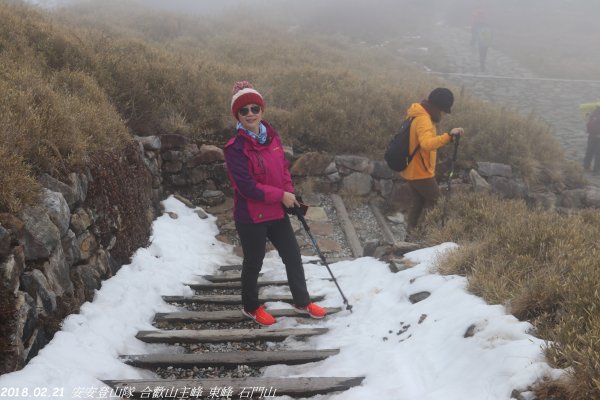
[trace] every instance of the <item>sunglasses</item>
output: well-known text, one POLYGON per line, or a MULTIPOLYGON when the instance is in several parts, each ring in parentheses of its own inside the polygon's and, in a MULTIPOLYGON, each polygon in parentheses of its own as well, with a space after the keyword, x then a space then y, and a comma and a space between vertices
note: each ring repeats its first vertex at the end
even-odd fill
POLYGON ((259 114, 261 110, 260 106, 256 105, 254 106, 248 107, 244 107, 239 109, 239 114, 242 116, 246 116, 248 115, 250 111, 254 114, 257 115, 259 114))

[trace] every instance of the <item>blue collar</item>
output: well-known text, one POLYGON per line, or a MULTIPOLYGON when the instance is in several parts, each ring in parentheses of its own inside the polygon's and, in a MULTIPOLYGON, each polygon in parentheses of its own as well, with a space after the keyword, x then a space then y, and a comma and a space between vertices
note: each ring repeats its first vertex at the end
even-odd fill
POLYGON ((263 144, 265 144, 267 139, 267 130, 265 125, 261 122, 259 126, 259 134, 257 134, 245 128, 244 127, 241 123, 242 122, 238 122, 236 128, 238 130, 242 129, 243 130, 250 136, 255 139, 258 143, 263 144))

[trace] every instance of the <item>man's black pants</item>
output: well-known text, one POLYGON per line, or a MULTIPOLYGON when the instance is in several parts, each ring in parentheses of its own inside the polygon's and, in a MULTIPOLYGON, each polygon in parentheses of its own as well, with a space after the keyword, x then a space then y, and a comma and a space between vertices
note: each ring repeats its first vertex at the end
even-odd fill
POLYGON ((267 237, 277 250, 285 266, 289 285, 295 305, 302 307, 308 306, 310 300, 306 285, 305 277, 299 248, 289 218, 286 214, 283 219, 261 223, 236 223, 236 227, 241 243, 244 256, 241 279, 242 283, 242 301, 244 309, 249 312, 255 311, 259 306, 257 281, 263 262, 265 254, 266 242, 267 237))

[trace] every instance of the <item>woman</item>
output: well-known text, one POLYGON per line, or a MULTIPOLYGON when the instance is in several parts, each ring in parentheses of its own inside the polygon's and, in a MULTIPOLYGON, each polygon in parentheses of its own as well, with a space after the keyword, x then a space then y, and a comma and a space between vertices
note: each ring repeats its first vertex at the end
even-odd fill
POLYGON ((293 298, 295 311, 307 314, 314 318, 323 318, 327 311, 311 302, 307 289, 300 252, 289 218, 284 209, 300 206, 296 198, 282 144, 278 134, 267 122, 262 119, 265 107, 262 95, 248 82, 242 81, 234 85, 231 106, 232 113, 237 122, 237 134, 225 145, 225 158, 229 176, 234 193, 234 218, 244 255, 242 271, 242 313, 264 326, 272 325, 277 320, 259 304, 257 281, 264 257, 267 238, 272 242, 285 265, 289 285, 293 298))

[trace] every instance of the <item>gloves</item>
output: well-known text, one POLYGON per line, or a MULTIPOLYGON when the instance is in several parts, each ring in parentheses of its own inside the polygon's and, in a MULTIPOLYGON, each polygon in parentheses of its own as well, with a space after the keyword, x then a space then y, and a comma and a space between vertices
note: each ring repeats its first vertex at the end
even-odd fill
POLYGON ((300 205, 301 206, 297 206, 289 208, 285 208, 287 214, 299 216, 305 216, 307 212, 308 208, 308 206, 307 205, 303 203, 302 198, 300 195, 296 195, 296 199, 300 205))

